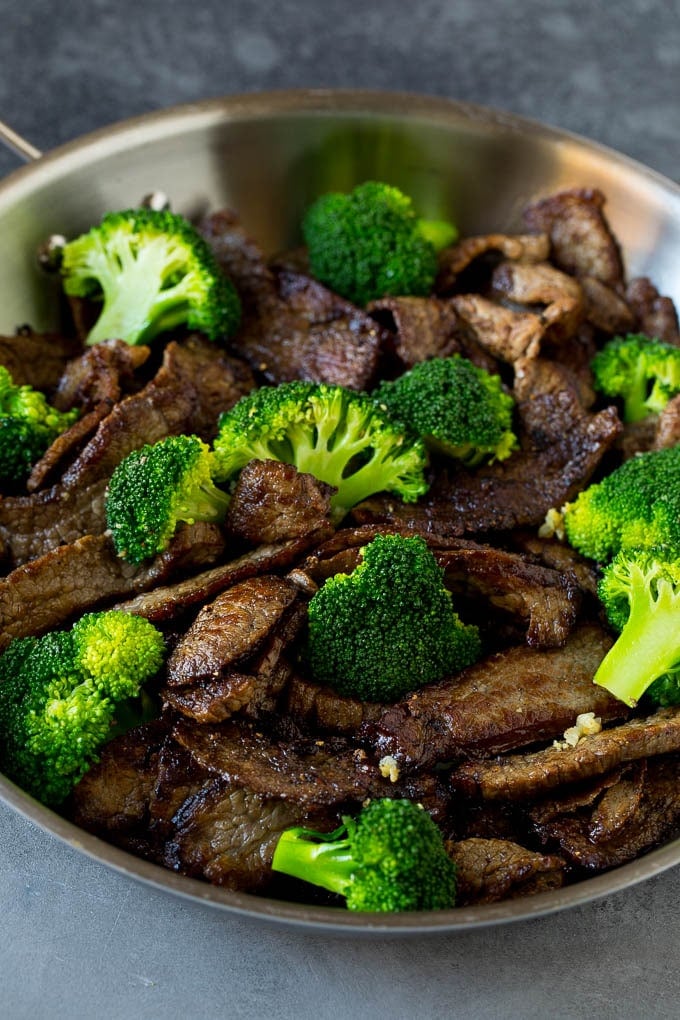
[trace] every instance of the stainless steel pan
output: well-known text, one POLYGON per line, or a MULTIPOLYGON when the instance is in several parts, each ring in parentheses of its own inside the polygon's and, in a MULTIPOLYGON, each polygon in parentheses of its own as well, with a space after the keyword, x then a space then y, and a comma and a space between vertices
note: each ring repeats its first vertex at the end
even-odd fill
MULTIPOLYGON (((366 178, 386 178, 412 194, 423 215, 453 217, 465 233, 519 229, 521 208, 530 200, 569 186, 596 186, 608 195, 607 213, 624 248, 629 275, 650 275, 661 291, 680 301, 680 187, 621 155, 581 139, 513 116, 444 100, 392 93, 325 91, 274 92, 211 100, 142 117, 99 131, 39 158, 0 183, 0 334, 28 321, 39 330, 56 325, 57 303, 53 287, 37 267, 36 248, 51 233, 73 234, 86 228, 106 211, 135 204, 150 191, 160 189, 170 196, 174 209, 190 215, 226 204, 238 210, 249 230, 272 252, 296 243, 300 212, 322 190, 346 188, 366 178)), ((177 875, 121 851, 75 828, 0 776, 0 798, 46 830, 95 859, 134 878, 211 906, 265 919, 356 934, 452 931, 512 921, 562 909, 620 890, 680 862, 680 841, 674 842, 624 867, 565 889, 497 905, 423 914, 365 915, 279 902, 231 892, 177 875)))

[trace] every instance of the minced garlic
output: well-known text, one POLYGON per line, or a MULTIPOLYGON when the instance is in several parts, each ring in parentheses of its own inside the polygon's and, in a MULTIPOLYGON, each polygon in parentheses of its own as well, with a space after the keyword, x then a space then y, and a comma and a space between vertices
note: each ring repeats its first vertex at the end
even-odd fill
POLYGON ((393 756, 387 755, 380 760, 378 764, 381 774, 384 778, 388 778, 393 784, 399 779, 399 770, 397 761, 393 756))

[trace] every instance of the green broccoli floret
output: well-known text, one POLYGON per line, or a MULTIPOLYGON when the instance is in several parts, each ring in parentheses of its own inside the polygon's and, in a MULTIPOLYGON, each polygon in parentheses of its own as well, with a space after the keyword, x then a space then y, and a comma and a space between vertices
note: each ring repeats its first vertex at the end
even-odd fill
POLYGON ((443 571, 420 536, 378 535, 364 548, 362 561, 351 574, 338 574, 328 579, 310 600, 307 657, 311 673, 317 682, 335 688, 340 694, 375 702, 395 701, 406 693, 455 673, 477 660, 481 650, 478 628, 462 622, 454 610, 450 593, 443 585, 443 571))
POLYGON ((67 295, 101 301, 101 312, 86 342, 91 345, 109 339, 121 339, 132 345, 147 342, 162 332, 182 325, 203 332, 211 339, 234 334, 240 320, 240 300, 232 283, 219 267, 207 243, 187 220, 174 213, 141 208, 106 214, 100 224, 65 245, 61 265, 64 289, 67 295))
POLYGON ((44 394, 27 385, 18 385, 14 383, 10 374, 4 366, 0 366, 0 481, 21 481, 28 475, 32 467, 42 456, 55 439, 76 421, 80 413, 78 409, 67 412, 60 412, 49 404, 44 394))
POLYGON ((441 832, 427 812, 412 801, 385 798, 372 801, 354 818, 344 816, 342 826, 327 835, 298 827, 284 831, 277 842, 272 864, 272 869, 321 887, 344 897, 348 910, 383 912, 448 909, 454 906, 456 893, 456 867, 446 851, 441 832))
POLYGON ((656 705, 680 704, 680 560, 667 548, 654 548, 645 550, 622 550, 605 569, 599 585, 598 592, 610 622, 621 634, 598 668, 594 681, 630 706, 634 706, 645 692, 656 705))
POLYGON ((591 363, 595 388, 607 396, 623 398, 623 419, 628 423, 639 421, 650 415, 660 413, 673 396, 680 392, 680 348, 640 334, 630 334, 624 337, 615 337, 596 354, 591 363))
POLYGON ((504 460, 519 446, 512 429, 513 399, 503 391, 500 378, 476 366, 466 358, 455 355, 447 358, 435 358, 418 364, 395 380, 383 382, 373 394, 378 403, 394 418, 422 437, 429 448, 462 461, 469 466, 475 466, 485 459, 504 460))
POLYGON ((608 560, 621 549, 648 548, 659 544, 680 548, 680 445, 668 449, 644 453, 630 459, 614 470, 600 482, 591 485, 563 509, 564 526, 568 542, 585 556, 601 562, 608 560))
POLYGON ((221 416, 214 451, 216 462, 214 477, 218 480, 228 480, 252 459, 272 459, 289 463, 338 489, 330 502, 335 515, 339 519, 354 505, 376 492, 387 491, 397 494, 406 502, 413 502, 428 489, 425 478, 426 452, 422 442, 397 425, 367 396, 340 386, 294 381, 274 387, 263 387, 242 398, 232 409, 221 416))
POLYGON ((88 614, 69 631, 51 632, 40 638, 15 639, 0 657, 0 767, 8 776, 45 804, 58 805, 96 760, 100 747, 115 734, 114 723, 119 713, 127 713, 140 694, 142 685, 160 669, 164 656, 164 640, 159 631, 145 619, 116 611, 88 614))
POLYGON ((213 456, 208 446, 197 437, 181 435, 169 437, 128 454, 113 472, 106 495, 106 518, 117 554, 135 565, 165 549, 180 522, 210 521, 217 522, 224 520, 230 498, 214 485, 212 479, 213 456))
POLYGON ((453 225, 440 221, 425 221, 418 218, 413 208, 412 200, 397 188, 382 182, 367 181, 347 194, 331 193, 320 196, 305 213, 302 224, 303 237, 308 248, 310 268, 314 276, 339 294, 360 305, 387 295, 427 295, 432 291, 438 267, 437 251, 456 240, 457 232, 453 225))

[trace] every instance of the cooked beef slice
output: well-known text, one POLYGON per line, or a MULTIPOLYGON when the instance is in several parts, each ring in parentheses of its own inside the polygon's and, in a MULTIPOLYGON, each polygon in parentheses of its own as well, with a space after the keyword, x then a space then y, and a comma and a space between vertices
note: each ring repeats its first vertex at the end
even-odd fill
POLYGON ((308 534, 301 538, 272 545, 264 545, 231 561, 167 586, 160 584, 153 589, 119 604, 115 608, 141 615, 155 623, 166 622, 172 620, 246 578, 285 569, 297 561, 310 548, 327 536, 328 530, 308 534))
POLYGON ((36 334, 28 327, 23 327, 14 336, 0 336, 0 364, 6 368, 17 385, 29 385, 36 389, 51 392, 57 385, 68 361, 78 355, 82 349, 80 342, 57 334, 36 334))
POLYGON ((639 277, 631 280, 626 290, 626 300, 635 318, 635 329, 651 337, 656 337, 664 342, 680 346, 680 328, 677 311, 671 298, 661 296, 652 282, 647 277, 639 277))
POLYGON ((261 303, 274 299, 275 291, 274 275, 266 263, 263 252, 255 240, 249 236, 243 228, 238 216, 233 210, 223 209, 209 214, 199 225, 199 229, 210 246, 220 266, 234 284, 240 295, 246 314, 254 312, 261 303))
MULTIPOLYGON (((255 380, 249 367, 242 359, 230 355, 217 344, 209 341, 200 334, 187 337, 178 349, 181 359, 178 367, 181 373, 186 364, 196 396, 190 417, 182 431, 195 434, 210 444, 216 436, 219 416, 237 403, 240 398, 250 392, 255 387, 255 380)), ((170 371, 174 370, 174 361, 169 364, 170 371)))
POLYGON ((522 263, 503 261, 495 268, 492 276, 491 287, 492 296, 499 301, 535 309, 541 306, 540 319, 543 326, 550 331, 551 338, 562 340, 572 335, 584 317, 584 296, 582 288, 578 281, 547 263, 522 263))
POLYGON ((134 387, 134 372, 147 361, 151 352, 149 346, 128 344, 121 340, 108 340, 88 348, 81 354, 67 363, 59 381, 53 402, 63 412, 77 406, 85 411, 92 410, 103 402, 112 405, 121 399, 122 394, 134 387))
POLYGON ((325 809, 309 811, 297 803, 259 795, 246 789, 233 787, 222 778, 214 778, 187 800, 177 814, 173 833, 166 842, 162 861, 167 867, 186 875, 202 878, 215 885, 243 891, 262 891, 272 880, 271 862, 276 845, 283 831, 295 825, 331 832, 339 823, 339 818, 325 809))
MULTIPOLYGON (((626 718, 629 709, 591 681, 612 640, 600 627, 585 624, 573 632, 562 649, 543 650, 515 647, 483 659, 454 677, 422 688, 403 700, 385 708, 380 718, 363 726, 360 732, 361 744, 379 758, 389 754, 405 768, 424 768, 470 756, 491 755, 560 737, 580 713, 593 712, 604 720, 626 718)), ((471 777, 464 792, 476 793, 476 769, 490 769, 494 763, 462 764, 453 775, 464 777, 470 772, 471 777)))
POLYGON ((546 855, 532 851, 516 843, 500 839, 472 838, 460 841, 447 841, 446 848, 457 867, 457 886, 456 905, 460 907, 488 903, 493 903, 520 896, 532 895, 551 889, 561 888, 565 882, 565 861, 556 855, 546 855))
POLYGON ((53 441, 41 458, 34 464, 26 481, 26 489, 33 494, 48 485, 55 484, 71 462, 93 435, 100 423, 111 412, 111 405, 107 402, 102 402, 94 408, 80 417, 53 441))
POLYGON ((548 567, 560 573, 570 580, 575 578, 581 593, 593 596, 597 596, 598 573, 591 561, 582 556, 569 546, 554 539, 542 538, 531 532, 517 530, 512 537, 513 545, 528 556, 536 559, 548 567))
POLYGON ((63 545, 18 568, 0 581, 0 649, 6 647, 11 639, 44 632, 65 624, 73 615, 99 606, 113 598, 149 589, 182 571, 212 562, 223 553, 224 545, 221 533, 215 525, 200 523, 179 528, 166 551, 140 567, 131 566, 117 556, 108 535, 87 535, 67 545, 63 545))
POLYGON ((680 395, 676 395, 668 403, 659 416, 655 424, 656 426, 652 449, 665 449, 677 445, 680 441, 680 395))
MULTIPOLYGON (((607 773, 622 763, 680 750, 680 708, 660 709, 650 717, 633 719, 594 735, 583 737, 575 747, 552 746, 526 755, 510 755, 487 761, 467 762, 458 766, 451 776, 452 787, 468 796, 489 799, 521 800, 533 798, 558 786, 607 773)), ((601 715, 599 708, 587 708, 582 711, 594 711, 597 716, 601 715)), ((608 718, 617 718, 615 711, 608 714, 608 718)))
POLYGON ((276 542, 299 537, 330 525, 330 498, 335 490, 310 474, 299 472, 291 465, 272 460, 253 460, 242 469, 233 492, 224 527, 234 536, 254 545, 276 542))
POLYGON ((455 353, 461 353, 461 346, 457 328, 458 318, 451 302, 432 297, 388 297, 370 303, 367 307, 369 314, 390 331, 395 352, 403 368, 410 369, 417 363, 436 357, 447 357, 455 353))
POLYGON ((293 668, 285 654, 287 647, 295 640, 307 619, 306 603, 299 599, 284 612, 256 654, 249 656, 249 660, 216 675, 205 676, 182 688, 166 688, 164 696, 169 704, 182 714, 203 723, 224 721, 236 712, 255 718, 275 710, 279 695, 293 674, 293 668))
POLYGON ((331 733, 348 736, 356 736, 363 724, 377 720, 386 708, 382 705, 342 696, 330 688, 319 685, 301 676, 293 676, 286 686, 282 700, 281 710, 311 732, 331 733))
POLYGON ((167 684, 169 688, 181 687, 203 679, 213 680, 225 675, 237 664, 255 654, 299 597, 299 589, 289 581, 272 575, 265 575, 245 580, 233 586, 201 609, 194 623, 175 648, 167 663, 167 684))
POLYGON ((634 317, 624 298, 611 287, 594 277, 590 276, 584 276, 580 280, 585 300, 585 312, 587 320, 600 331, 611 334, 630 332, 634 325, 634 317))
POLYGON ((160 752, 169 729, 163 720, 159 719, 133 729, 109 742, 102 750, 99 761, 91 768, 74 788, 68 810, 69 817, 79 826, 116 844, 125 846, 128 837, 138 838, 148 825, 148 807, 156 780, 160 752))
POLYGON ((603 212, 605 201, 604 195, 596 189, 582 189, 576 188, 549 196, 527 207, 524 212, 524 218, 529 229, 548 233, 550 241, 552 261, 566 272, 578 277, 591 276, 605 284, 615 287, 623 284, 623 265, 620 249, 603 212))
POLYGON ((458 282, 458 277, 477 259, 490 254, 503 257, 508 260, 523 262, 542 262, 548 258, 550 246, 547 234, 508 235, 494 233, 486 235, 466 237, 458 243, 445 249, 439 253, 439 271, 435 289, 437 293, 446 293, 453 289, 458 282))
POLYGON ((496 358, 504 362, 513 363, 523 358, 532 358, 538 355, 546 328, 539 315, 531 312, 513 310, 476 293, 468 293, 452 297, 451 303, 463 327, 483 349, 496 358))
POLYGON ((679 784, 680 762, 676 754, 648 760, 645 768, 632 775, 624 775, 618 787, 613 785, 592 812, 584 811, 567 814, 535 827, 543 842, 551 846, 556 846, 572 867, 592 872, 614 867, 633 859, 675 833, 680 825, 680 788, 679 784), (615 799, 615 804, 604 805, 605 798, 615 799), (606 826, 602 825, 603 812, 606 816, 606 826))

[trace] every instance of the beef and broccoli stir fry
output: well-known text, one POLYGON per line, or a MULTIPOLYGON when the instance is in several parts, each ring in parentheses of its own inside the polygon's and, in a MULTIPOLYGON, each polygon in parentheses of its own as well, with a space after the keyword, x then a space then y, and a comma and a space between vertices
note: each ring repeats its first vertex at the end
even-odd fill
POLYGON ((537 200, 524 211, 526 233, 459 237, 454 224, 421 220, 409 198, 385 183, 365 182, 348 195, 322 195, 300 224, 306 246, 267 260, 231 210, 215 211, 195 226, 173 213, 142 209, 111 213, 87 233, 66 243, 58 261, 71 316, 61 335, 39 335, 27 327, 0 339, 0 622, 0 769, 34 796, 105 840, 172 870, 232 889, 359 910, 435 909, 491 902, 559 887, 633 859, 673 836, 680 828, 680 336, 675 306, 646 278, 629 279, 599 191, 577 188, 537 200))

